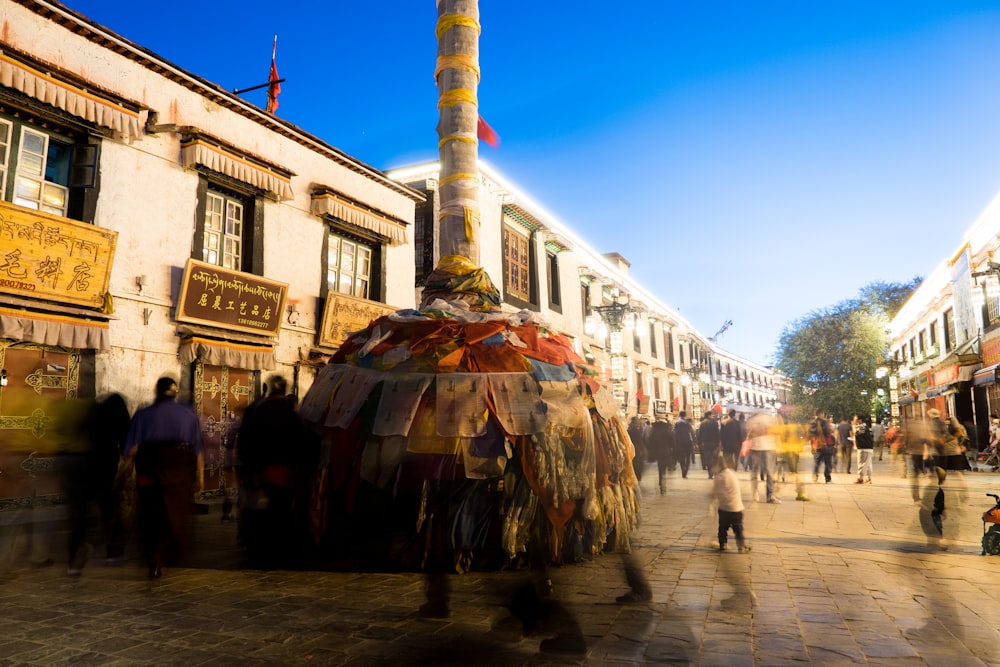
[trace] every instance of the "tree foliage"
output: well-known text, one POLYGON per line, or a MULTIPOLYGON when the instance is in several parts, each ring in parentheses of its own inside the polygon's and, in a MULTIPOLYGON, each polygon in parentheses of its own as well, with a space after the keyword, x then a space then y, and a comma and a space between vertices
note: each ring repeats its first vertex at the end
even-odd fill
POLYGON ((799 418, 809 418, 817 407, 833 417, 850 417, 853 413, 872 414, 876 411, 877 390, 883 382, 877 377, 877 369, 885 359, 888 351, 887 324, 921 281, 918 277, 908 284, 874 282, 862 287, 857 298, 812 312, 789 325, 782 331, 777 352, 777 369, 792 381, 791 397, 799 418))

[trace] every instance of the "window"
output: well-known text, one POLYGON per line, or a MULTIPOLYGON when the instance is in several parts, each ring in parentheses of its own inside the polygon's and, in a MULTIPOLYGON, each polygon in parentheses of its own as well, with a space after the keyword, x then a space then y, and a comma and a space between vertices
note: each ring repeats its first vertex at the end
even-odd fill
POLYGON ((244 223, 244 205, 238 200, 216 192, 209 192, 207 196, 204 227, 203 261, 237 271, 242 271, 242 258, 244 223))
POLYGON ((503 229, 503 244, 505 300, 512 302, 516 305, 533 305, 534 301, 532 297, 531 240, 529 236, 507 223, 503 229))
POLYGON ((658 356, 657 347, 657 341, 655 333, 655 321, 650 319, 649 324, 649 330, 650 352, 651 356, 655 358, 658 356))
POLYGON ((328 234, 327 263, 327 289, 330 291, 366 299, 372 298, 371 290, 373 258, 373 247, 358 240, 331 230, 328 234))
POLYGON ((950 352, 956 344, 955 339, 956 334, 954 316, 953 310, 949 309, 944 314, 944 324, 943 328, 945 352, 950 352))
POLYGON ((199 183, 199 208, 198 217, 202 222, 195 231, 194 245, 194 258, 234 271, 257 273, 262 272, 263 256, 261 207, 257 206, 255 195, 242 189, 238 182, 213 173, 211 180, 207 174, 202 173, 199 183))
POLYGON ((556 252, 546 251, 546 258, 547 275, 549 291, 548 297, 550 308, 561 313, 561 291, 560 286, 558 256, 556 252))
POLYGON ((8 120, 0 119, 0 175, 3 199, 21 206, 66 217, 69 207, 69 178, 74 144, 26 124, 16 124, 8 120))

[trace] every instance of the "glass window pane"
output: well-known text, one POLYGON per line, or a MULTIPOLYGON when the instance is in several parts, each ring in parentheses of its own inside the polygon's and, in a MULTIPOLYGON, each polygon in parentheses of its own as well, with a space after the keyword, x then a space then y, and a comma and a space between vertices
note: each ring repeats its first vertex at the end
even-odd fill
POLYGON ((337 291, 344 294, 353 294, 352 287, 352 280, 351 276, 343 273, 339 277, 339 283, 337 291))
POLYGON ((23 151, 16 169, 20 172, 27 175, 41 177, 44 161, 41 155, 25 153, 23 151))
POLYGON ((345 273, 353 273, 355 269, 355 264, 356 244, 346 241, 342 241, 341 264, 341 270, 345 273))
POLYGON ((22 139, 21 148, 22 152, 30 153, 36 155, 40 158, 45 155, 46 135, 25 129, 22 133, 22 139))
POLYGON ((52 209, 60 214, 65 210, 67 197, 68 193, 68 189, 61 186, 50 183, 44 184, 43 199, 43 204, 47 210, 52 209))
POLYGON ((39 201, 41 192, 41 182, 26 178, 20 177, 16 179, 15 188, 15 196, 19 199, 25 199, 37 203, 39 201))

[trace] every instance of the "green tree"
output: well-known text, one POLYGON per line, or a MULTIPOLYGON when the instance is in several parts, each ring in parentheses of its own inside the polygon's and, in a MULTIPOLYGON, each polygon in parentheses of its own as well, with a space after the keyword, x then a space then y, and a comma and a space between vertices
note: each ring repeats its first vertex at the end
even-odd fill
POLYGON ((890 318, 896 313, 920 282, 919 277, 907 284, 870 283, 861 289, 858 297, 811 313, 785 327, 779 340, 776 368, 791 380, 792 392, 791 397, 799 418, 808 419, 817 408, 834 417, 849 416, 854 413, 872 414, 877 408, 877 391, 881 381, 876 377, 877 369, 886 357, 889 343, 887 329, 890 318))

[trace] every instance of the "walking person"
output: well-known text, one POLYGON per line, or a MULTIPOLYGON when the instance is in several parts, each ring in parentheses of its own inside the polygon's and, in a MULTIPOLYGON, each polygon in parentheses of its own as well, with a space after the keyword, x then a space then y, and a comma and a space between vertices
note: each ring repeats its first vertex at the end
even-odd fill
POLYGON ((876 449, 878 453, 878 460, 883 461, 883 452, 885 444, 885 435, 886 427, 882 422, 876 421, 872 426, 872 433, 875 451, 876 449))
MULTIPOLYGON (((928 440, 928 430, 926 421, 918 417, 907 421, 904 431, 905 441, 904 448, 905 456, 909 463, 907 473, 910 478, 911 497, 915 504, 919 504, 921 500, 919 484, 920 477, 925 471, 932 468, 925 459, 925 450, 928 440)), ((929 414, 937 411, 932 409, 929 414)))
POLYGON ((837 437, 838 453, 845 469, 844 470, 847 474, 851 474, 851 466, 853 454, 853 442, 851 421, 850 423, 845 415, 837 425, 836 429, 837 437))
POLYGON ((751 488, 752 496, 755 503, 759 498, 758 486, 762 476, 765 482, 766 498, 767 503, 777 504, 781 502, 775 495, 775 472, 777 445, 772 429, 774 425, 772 416, 760 414, 755 416, 750 420, 749 429, 749 436, 752 442, 751 447, 751 488))
POLYGON ((808 430, 814 457, 814 466, 813 481, 817 483, 821 466, 822 466, 826 483, 832 482, 833 455, 836 448, 832 427, 826 419, 825 414, 821 409, 816 409, 808 430))
POLYGON ((872 473, 874 440, 870 418, 854 414, 852 421, 852 431, 858 459, 857 466, 858 477, 855 484, 872 484, 872 473))
POLYGON ((673 429, 674 439, 674 448, 677 460, 680 462, 682 477, 686 478, 693 458, 693 454, 695 438, 694 430, 686 418, 687 414, 686 411, 681 411, 673 429))
POLYGON ((786 421, 779 414, 776 418, 775 435, 779 454, 784 457, 787 468, 787 472, 792 478, 795 485, 797 501, 810 501, 805 491, 805 483, 798 470, 800 457, 804 444, 804 429, 802 425, 786 421))
POLYGON ((141 546, 150 578, 160 578, 164 564, 177 562, 185 556, 189 548, 191 507, 194 493, 203 487, 203 448, 198 416, 190 406, 177 402, 178 388, 177 381, 170 377, 162 377, 156 382, 154 404, 137 411, 130 426, 125 445, 125 455, 134 459, 139 506, 139 526, 141 546))
POLYGON ((721 449, 721 439, 720 426, 714 411, 709 411, 699 427, 697 436, 702 467, 707 473, 709 478, 713 476, 712 467, 721 449))
POLYGON ((726 457, 730 468, 734 470, 737 469, 741 445, 744 437, 742 427, 736 417, 736 410, 732 409, 723 419, 720 426, 720 440, 722 453, 726 457))
POLYGON ((669 464, 673 459, 675 442, 674 429, 665 416, 659 415, 654 422, 650 425, 645 437, 648 456, 657 461, 658 477, 658 487, 660 495, 666 494, 665 475, 669 464))
POLYGON ((637 480, 641 481, 642 475, 647 459, 647 455, 645 443, 645 436, 647 424, 646 419, 636 414, 630 421, 627 431, 634 448, 634 454, 632 463, 635 475, 637 480))

